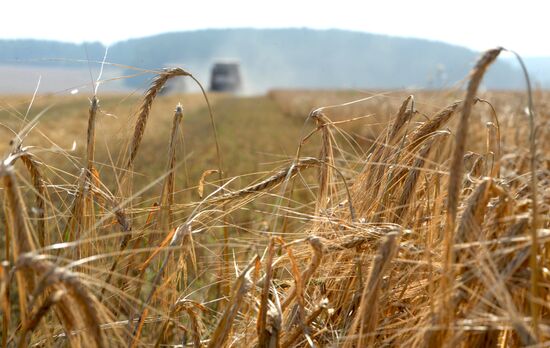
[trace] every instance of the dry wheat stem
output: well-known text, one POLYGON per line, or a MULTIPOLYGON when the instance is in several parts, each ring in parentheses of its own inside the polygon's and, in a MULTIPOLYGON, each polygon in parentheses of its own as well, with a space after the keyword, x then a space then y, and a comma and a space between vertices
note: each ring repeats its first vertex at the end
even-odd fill
POLYGON ((537 231, 539 224, 538 212, 539 212, 537 196, 538 186, 538 179, 536 173, 537 150, 536 143, 536 134, 535 115, 533 103, 530 79, 525 65, 520 55, 513 51, 511 51, 516 57, 519 62, 525 79, 528 99, 529 133, 529 160, 531 174, 530 177, 531 201, 531 213, 532 219, 530 231, 532 239, 530 262, 530 267, 532 268, 531 281, 531 299, 530 304, 534 330, 538 340, 540 336, 538 324, 540 312, 540 305, 537 303, 539 295, 538 283, 540 278, 537 257, 539 250, 539 244, 537 238, 537 231))

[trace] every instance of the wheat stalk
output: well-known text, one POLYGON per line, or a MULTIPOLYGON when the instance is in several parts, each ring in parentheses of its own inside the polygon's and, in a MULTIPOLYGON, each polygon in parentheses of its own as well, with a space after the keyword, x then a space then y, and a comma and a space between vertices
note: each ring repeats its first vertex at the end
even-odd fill
MULTIPOLYGON (((488 68, 496 59, 502 50, 502 48, 498 48, 486 51, 478 61, 471 72, 466 94, 462 107, 462 112, 456 136, 455 146, 451 160, 450 175, 447 198, 447 208, 444 245, 445 249, 444 258, 444 274, 441 293, 443 297, 448 296, 449 292, 453 287, 454 277, 452 269, 453 251, 453 235, 455 231, 457 213, 460 190, 460 186, 463 180, 463 160, 469 126, 469 119, 478 88, 485 73, 488 68)), ((440 311, 451 315, 451 317, 445 316, 444 326, 449 327, 452 320, 452 313, 445 308, 449 303, 447 298, 442 298, 440 311)), ((440 341, 443 338, 436 338, 440 341)))

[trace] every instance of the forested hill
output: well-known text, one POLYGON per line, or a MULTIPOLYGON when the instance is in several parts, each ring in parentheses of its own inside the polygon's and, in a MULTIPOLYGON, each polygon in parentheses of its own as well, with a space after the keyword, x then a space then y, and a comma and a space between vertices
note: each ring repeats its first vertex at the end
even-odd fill
MULTIPOLYGON (((109 46, 107 61, 147 69, 154 69, 176 65, 186 68, 207 84, 210 69, 213 63, 221 59, 231 59, 240 61, 246 90, 259 92, 272 88, 405 88, 409 87, 426 88, 450 87, 465 77, 479 53, 465 48, 440 42, 338 30, 286 29, 211 29, 205 30, 171 33, 119 42, 109 46)), ((105 47, 99 43, 75 44, 32 40, 0 40, 0 65, 21 65, 75 67, 87 68, 86 60, 101 61, 105 52, 105 47)), ((518 70, 509 60, 499 60, 490 70, 484 82, 487 88, 520 88, 524 85, 518 70)), ((142 86, 145 79, 151 76, 142 76, 124 81, 131 87, 142 86)), ((136 74, 127 70, 124 74, 136 74)))

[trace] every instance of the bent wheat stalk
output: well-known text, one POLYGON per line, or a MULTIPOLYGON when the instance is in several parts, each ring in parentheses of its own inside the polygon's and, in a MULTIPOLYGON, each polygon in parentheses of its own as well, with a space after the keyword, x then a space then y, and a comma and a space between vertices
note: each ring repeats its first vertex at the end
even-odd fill
MULTIPOLYGON (((458 205, 463 176, 464 167, 463 160, 469 126, 469 119, 478 88, 485 73, 488 68, 496 59, 502 50, 500 47, 486 51, 476 64, 471 73, 466 95, 462 108, 462 112, 456 136, 456 142, 451 160, 449 184, 448 188, 446 221, 444 239, 444 274, 441 292, 440 312, 445 315, 441 317, 444 321, 443 326, 449 329, 452 319, 452 313, 446 309, 450 300, 449 295, 453 287, 454 279, 454 273, 452 269, 453 251, 453 236, 456 226, 456 220, 458 212, 458 205)), ((445 332, 434 333, 435 344, 441 343, 444 336, 445 332)))
POLYGON ((531 279, 531 298, 530 305, 535 335, 540 339, 540 331, 538 325, 540 313, 540 306, 538 302, 539 293, 538 284, 540 270, 538 264, 537 258, 539 247, 537 232, 539 224, 539 219, 538 214, 539 210, 537 197, 538 183, 538 179, 536 174, 537 160, 536 131, 535 114, 532 95, 530 78, 526 67, 520 55, 514 51, 511 51, 516 57, 520 64, 526 84, 528 101, 528 106, 527 111, 529 118, 529 161, 531 174, 530 177, 531 199, 531 211, 532 221, 530 231, 532 242, 531 246, 530 267, 532 268, 531 279))

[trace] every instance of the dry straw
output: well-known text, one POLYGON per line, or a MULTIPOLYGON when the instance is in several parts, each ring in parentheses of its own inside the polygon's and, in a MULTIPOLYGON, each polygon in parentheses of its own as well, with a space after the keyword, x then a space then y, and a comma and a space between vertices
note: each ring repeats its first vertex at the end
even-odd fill
POLYGON ((380 246, 377 254, 374 258, 370 272, 365 283, 360 302, 357 315, 356 315, 344 341, 344 347, 349 347, 360 346, 364 347, 373 345, 377 320, 377 305, 382 279, 389 269, 398 248, 398 239, 401 232, 397 230, 388 233, 380 246))
POLYGON ((222 347, 227 340, 240 307, 242 306, 244 298, 252 286, 252 283, 250 279, 250 272, 260 257, 256 257, 249 263, 237 278, 233 286, 232 294, 228 304, 217 325, 210 338, 208 346, 212 348, 217 347, 222 347))

